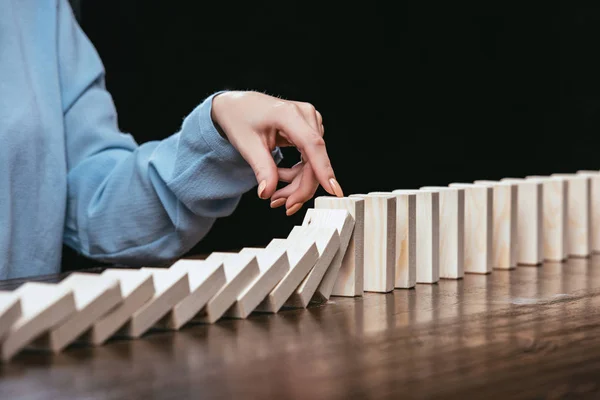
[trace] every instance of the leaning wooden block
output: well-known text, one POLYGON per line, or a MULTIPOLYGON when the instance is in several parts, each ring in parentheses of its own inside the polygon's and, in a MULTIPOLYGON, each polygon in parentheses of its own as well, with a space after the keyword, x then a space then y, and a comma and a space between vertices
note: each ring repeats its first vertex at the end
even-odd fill
POLYGON ((464 188, 427 186, 420 189, 425 190, 436 190, 439 194, 439 277, 446 279, 458 279, 463 278, 464 274, 464 188))
POLYGON ((295 226, 289 236, 287 240, 292 241, 296 241, 303 237, 314 238, 319 253, 319 257, 310 271, 292 295, 283 305, 287 307, 297 307, 306 308, 311 301, 321 303, 328 300, 324 295, 317 290, 336 253, 340 247, 340 242, 339 235, 336 228, 325 226, 295 226))
POLYGON ((451 183, 448 187, 460 188, 464 189, 465 210, 464 233, 464 273, 468 273, 487 274, 492 272, 493 230, 493 193, 492 188, 486 185, 466 183, 451 183))
POLYGON ((8 361, 22 349, 46 332, 63 321, 76 311, 75 299, 72 289, 55 284, 36 282, 26 282, 13 292, 21 300, 22 314, 19 318, 10 328, 1 345, 2 360, 8 361))
POLYGON ((331 227, 335 228, 339 237, 339 248, 336 252, 317 289, 317 293, 325 300, 329 299, 333 291, 334 286, 337 280, 344 256, 347 250, 354 227, 354 219, 349 211, 341 209, 316 209, 312 208, 307 210, 303 222, 303 226, 308 226, 331 227))
POLYGON ((363 198, 365 202, 365 237, 364 260, 364 291, 375 292, 389 292, 393 290, 395 285, 396 233, 396 200, 395 195, 354 194, 349 197, 358 198, 363 198))
POLYGON ((260 274, 260 270, 256 256, 249 254, 214 252, 204 261, 209 262, 223 262, 226 282, 213 297, 212 297, 194 320, 195 322, 214 323, 222 317, 234 305, 238 298, 244 291, 260 274))
POLYGON ((119 280, 98 274, 89 273, 73 272, 57 285, 73 291, 75 301, 76 311, 62 322, 52 328, 36 342, 36 346, 47 348, 56 353, 61 351, 85 332, 100 318, 121 303, 123 299, 119 280))
POLYGON ((493 194, 493 214, 492 255, 492 269, 508 270, 513 269, 517 266, 518 236, 517 220, 518 204, 518 188, 516 183, 486 180, 478 180, 473 183, 478 184, 486 185, 492 188, 493 194))
POLYGON ((439 192, 432 190, 394 190, 392 194, 415 194, 416 206, 416 215, 415 219, 416 223, 416 283, 436 283, 439 279, 439 192))
POLYGON ((142 271, 146 271, 152 273, 155 288, 155 292, 152 298, 135 311, 131 318, 120 331, 119 334, 131 338, 139 338, 150 329, 162 318, 170 312, 175 306, 178 303, 190 294, 189 278, 186 271, 172 271, 167 268, 141 268, 142 271))
POLYGON ((12 325, 21 317, 22 313, 21 302, 18 296, 9 291, 0 291, 0 341, 1 341, 12 325))
POLYGON ((346 210, 350 213, 354 220, 354 225, 351 236, 343 257, 337 278, 331 292, 331 296, 346 296, 351 297, 363 295, 364 273, 364 200, 360 198, 322 196, 316 198, 314 203, 315 209, 341 209, 346 210))
POLYGON ((287 255, 290 267, 287 273, 261 303, 257 307, 255 311, 274 313, 278 312, 284 304, 291 296, 311 270, 319 258, 319 254, 316 243, 315 238, 302 238, 296 241, 276 238, 272 240, 266 248, 269 252, 281 249, 285 250, 287 255))
POLYGON ((600 253, 600 171, 579 171, 576 173, 585 175, 590 178, 590 211, 591 247, 591 251, 595 253, 600 253))
POLYGON ((591 178, 585 174, 552 174, 552 176, 561 177, 567 180, 568 184, 568 219, 569 223, 568 230, 568 251, 570 256, 581 257, 588 257, 591 253, 591 178))
POLYGON ((417 208, 417 190, 397 190, 393 192, 372 192, 371 195, 393 195, 396 200, 396 209, 395 258, 394 287, 401 289, 409 289, 415 287, 417 280, 417 208))
POLYGON ((550 261, 555 261, 559 262, 565 260, 568 256, 568 181, 562 177, 540 176, 527 176, 526 179, 531 179, 541 181, 543 186, 543 249, 544 259, 550 261))
POLYGON ((193 319, 206 305, 211 298, 225 285, 226 281, 225 273, 222 260, 213 259, 209 261, 188 259, 181 259, 174 263, 169 269, 175 271, 187 272, 190 289, 190 294, 178 303, 175 306, 169 314, 157 323, 160 327, 168 329, 177 330, 193 319))
POLYGON ((515 183, 518 191, 518 246, 517 263, 523 265, 539 265, 544 261, 543 242, 543 186, 542 182, 534 179, 512 178, 502 178, 501 181, 515 183))
POLYGON ((96 346, 103 344, 128 322, 133 314, 147 302, 151 300, 155 293, 154 279, 152 274, 148 271, 136 269, 108 268, 101 273, 102 277, 118 279, 120 285, 122 302, 114 308, 96 320, 88 331, 82 338, 84 341, 96 346))
POLYGON ((243 290, 232 307, 227 311, 226 316, 234 318, 247 318, 285 276, 289 271, 290 267, 288 258, 285 249, 244 248, 240 253, 256 257, 260 272, 258 276, 243 290))

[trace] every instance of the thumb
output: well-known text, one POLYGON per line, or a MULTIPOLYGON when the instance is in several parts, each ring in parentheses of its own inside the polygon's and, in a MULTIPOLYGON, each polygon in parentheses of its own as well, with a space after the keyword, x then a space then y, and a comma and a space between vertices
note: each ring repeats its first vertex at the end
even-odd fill
POLYGON ((244 142, 238 148, 241 154, 254 171, 258 183, 257 194, 262 199, 266 199, 270 198, 277 188, 278 180, 278 173, 277 166, 267 145, 263 143, 259 136, 255 134, 246 135, 244 142))

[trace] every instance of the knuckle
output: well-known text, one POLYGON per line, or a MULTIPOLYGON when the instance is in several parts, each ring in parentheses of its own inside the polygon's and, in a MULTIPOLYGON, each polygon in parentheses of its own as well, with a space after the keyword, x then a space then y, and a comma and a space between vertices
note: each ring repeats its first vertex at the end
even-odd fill
POLYGON ((321 148, 325 147, 325 143, 324 138, 317 134, 311 134, 308 140, 309 145, 316 148, 321 148))

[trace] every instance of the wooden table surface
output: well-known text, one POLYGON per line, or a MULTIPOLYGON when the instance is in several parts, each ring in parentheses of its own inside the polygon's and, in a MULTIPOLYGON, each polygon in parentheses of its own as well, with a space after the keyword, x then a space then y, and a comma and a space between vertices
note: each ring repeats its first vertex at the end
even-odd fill
MULTIPOLYGON (((361 298, 334 298, 327 304, 303 310, 283 311, 276 315, 253 315, 247 320, 223 320, 213 325, 198 325, 187 327, 178 332, 152 332, 137 340, 112 340, 100 347, 73 346, 57 356, 28 350, 0 368, 0 399, 170 399, 203 398, 345 399, 364 398, 527 399, 600 398, 600 257, 588 259, 571 259, 566 263, 549 263, 539 267, 519 267, 513 271, 495 271, 490 275, 468 275, 460 281, 444 280, 434 285, 419 285, 413 290, 397 290, 388 294, 366 294, 361 298)), ((14 288, 20 281, 0 281, 0 288, 14 288)), ((58 276, 42 278, 56 282, 58 276)))

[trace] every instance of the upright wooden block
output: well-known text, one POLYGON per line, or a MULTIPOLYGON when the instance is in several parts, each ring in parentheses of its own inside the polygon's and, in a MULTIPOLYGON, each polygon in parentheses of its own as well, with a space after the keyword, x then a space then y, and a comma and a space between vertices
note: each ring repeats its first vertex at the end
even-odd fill
POLYGON ((514 178, 502 178, 501 181, 506 182, 511 182, 517 184, 518 196, 518 246, 517 263, 523 265, 541 265, 544 259, 543 244, 543 182, 532 179, 514 178))
POLYGON ((92 273, 73 272, 59 283, 58 285, 68 290, 73 290, 76 311, 60 323, 53 327, 36 341, 36 345, 40 347, 49 348, 52 352, 57 353, 61 351, 89 329, 96 321, 122 302, 123 298, 119 281, 110 277, 92 273))
POLYGON ((310 271, 292 295, 284 304, 284 306, 306 308, 312 299, 316 302, 321 303, 329 299, 317 290, 324 276, 340 246, 340 239, 336 228, 328 226, 309 226, 295 226, 289 235, 287 240, 292 241, 296 241, 304 237, 314 238, 319 253, 319 257, 310 271))
POLYGON ((394 287, 401 289, 409 289, 414 287, 417 282, 417 224, 416 212, 417 197, 416 190, 397 190, 393 192, 374 192, 371 194, 386 195, 393 195, 396 199, 396 208, 395 261, 395 280, 394 287))
POLYGON ((165 329, 178 330, 200 313, 209 301, 226 283, 226 279, 223 261, 214 258, 209 261, 189 259, 181 259, 174 263, 169 269, 173 271, 179 271, 187 273, 189 282, 190 294, 177 303, 170 313, 164 318, 157 322, 157 325, 165 329))
POLYGON ((290 267, 288 258, 285 249, 244 248, 240 253, 256 257, 260 272, 258 276, 241 292, 233 306, 227 311, 226 316, 234 318, 247 318, 285 276, 289 271, 290 267))
POLYGON ((303 222, 303 226, 315 226, 332 227, 336 229, 338 234, 340 243, 339 248, 332 259, 331 263, 319 285, 317 291, 324 300, 328 300, 332 294, 334 286, 337 280, 344 256, 347 250, 350 240, 352 236, 355 223, 354 219, 348 210, 340 209, 316 209, 312 208, 307 210, 303 222))
POLYGON ((82 338, 84 341, 96 346, 103 344, 128 322, 135 312, 143 306, 146 302, 150 301, 155 293, 154 281, 153 276, 150 272, 136 269, 112 268, 107 268, 100 275, 104 277, 117 279, 120 285, 122 302, 114 308, 96 320, 88 331, 82 338))
POLYGON ((589 171, 583 170, 576 173, 586 175, 590 178, 590 210, 591 250, 594 253, 600 253, 600 171, 589 171))
POLYGON ((427 186, 420 189, 425 190, 436 190, 439 194, 439 260, 440 278, 447 279, 458 279, 463 278, 464 274, 464 188, 427 186))
POLYGON ((492 269, 508 270, 513 269, 517 266, 518 236, 517 220, 518 216, 518 188, 516 183, 486 180, 478 180, 473 183, 478 184, 486 185, 492 188, 493 194, 493 214, 492 255, 492 269))
POLYGON ((591 253, 591 179, 589 175, 583 174, 552 174, 552 176, 561 177, 566 179, 568 183, 568 219, 569 223, 568 230, 568 250, 570 256, 579 257, 588 257, 591 253))
POLYGON ((178 303, 190 294, 190 290, 189 279, 186 271, 173 271, 166 268, 143 268, 140 270, 150 272, 153 276, 155 291, 153 297, 134 312, 131 318, 121 330, 118 334, 132 338, 139 338, 170 312, 175 306, 178 303))
POLYGON ((364 200, 360 198, 351 198, 347 197, 341 198, 329 196, 316 197, 314 204, 316 209, 341 209, 346 210, 350 213, 354 220, 354 225, 350 239, 342 260, 338 275, 331 293, 332 296, 345 296, 349 297, 362 296, 363 292, 364 276, 364 200))
POLYGON ((21 302, 18 296, 9 291, 0 291, 0 342, 13 324, 21 317, 22 313, 21 302))
POLYGON ((465 213, 464 230, 464 273, 468 273, 487 274, 492 272, 493 260, 492 262, 493 250, 493 192, 492 188, 486 185, 466 183, 451 183, 448 187, 460 188, 464 188, 465 213))
POLYGON ((309 273, 319 258, 319 251, 318 251, 315 238, 301 238, 297 241, 293 241, 286 239, 273 239, 266 248, 269 251, 285 249, 290 267, 286 274, 260 304, 256 307, 255 311, 271 313, 275 313, 279 311, 284 304, 293 294, 298 287, 309 273))
POLYGON ((194 320, 200 322, 213 323, 220 319, 235 303, 248 286, 259 276, 260 272, 257 257, 252 254, 214 252, 204 261, 213 262, 223 262, 224 270, 226 278, 226 282, 209 301, 194 320))
POLYGON ((364 291, 388 293, 394 289, 395 281, 395 268, 396 212, 395 195, 376 195, 357 194, 349 196, 365 199, 365 239, 364 262, 364 291))
POLYGON ((21 350, 50 329, 63 321, 76 311, 75 299, 72 289, 55 284, 36 282, 26 282, 16 289, 13 293, 19 297, 22 309, 22 314, 17 321, 13 323, 1 344, 2 361, 8 361, 21 350))
POLYGON ((416 282, 429 284, 439 282, 439 192, 434 190, 395 190, 391 193, 398 194, 407 194, 414 193, 416 202, 416 282))
POLYGON ((560 177, 540 176, 527 176, 526 179, 535 180, 542 182, 543 188, 543 222, 542 226, 543 234, 543 252, 545 260, 561 262, 568 257, 568 183, 566 179, 560 177))

